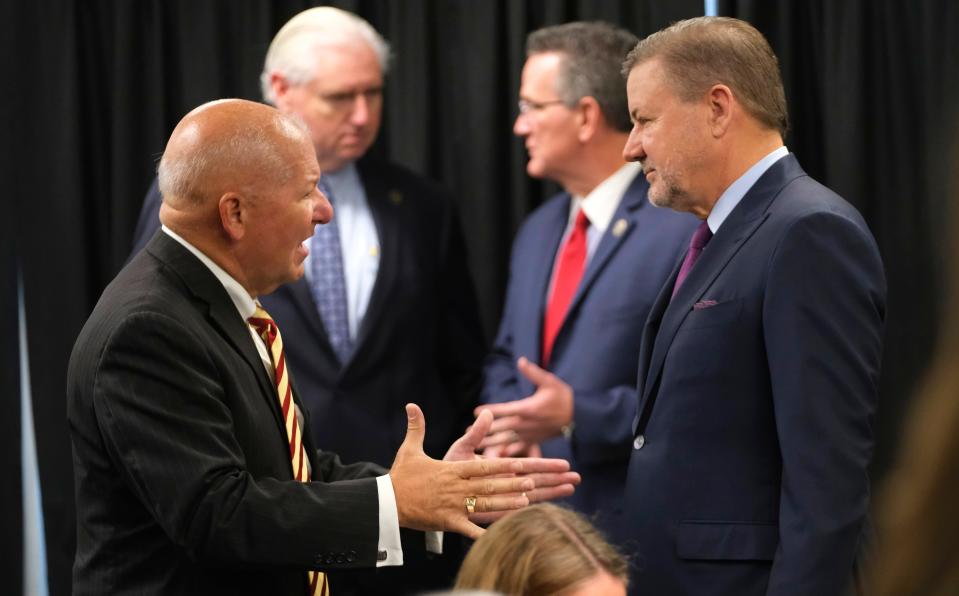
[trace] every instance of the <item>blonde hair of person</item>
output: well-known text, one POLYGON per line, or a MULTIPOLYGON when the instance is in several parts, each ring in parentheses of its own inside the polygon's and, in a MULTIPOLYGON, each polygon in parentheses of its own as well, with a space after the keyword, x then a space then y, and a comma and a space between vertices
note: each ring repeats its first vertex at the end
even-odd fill
MULTIPOLYGON (((953 205, 948 248, 951 261, 946 273, 948 300, 942 301, 940 334, 932 365, 919 389, 901 440, 898 461, 884 488, 878 509, 879 553, 873 576, 875 589, 869 593, 881 596, 954 596, 959 594, 959 431, 959 313, 954 304, 959 297, 959 208, 953 205)), ((957 176, 951 196, 959 198, 959 178, 957 176)), ((959 156, 952 163, 959 165, 959 156)))
POLYGON ((493 524, 473 545, 466 557, 456 579, 455 589, 489 590, 512 596, 534 595, 557 596, 574 592, 580 585, 602 572, 621 580, 625 586, 628 578, 626 558, 606 541, 600 532, 580 514, 552 504, 537 504, 510 514, 493 524))

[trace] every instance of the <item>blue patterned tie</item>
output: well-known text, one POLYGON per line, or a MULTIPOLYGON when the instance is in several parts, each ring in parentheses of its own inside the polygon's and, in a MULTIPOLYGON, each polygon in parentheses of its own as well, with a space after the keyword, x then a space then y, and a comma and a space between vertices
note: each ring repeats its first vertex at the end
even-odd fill
MULTIPOLYGON (((330 342, 340 362, 345 363, 349 358, 353 347, 349 332, 346 289, 341 245, 335 215, 333 220, 324 225, 318 225, 311 240, 311 274, 310 285, 314 300, 325 327, 330 342)), ((321 181, 318 187, 333 204, 334 199, 329 187, 321 181)))

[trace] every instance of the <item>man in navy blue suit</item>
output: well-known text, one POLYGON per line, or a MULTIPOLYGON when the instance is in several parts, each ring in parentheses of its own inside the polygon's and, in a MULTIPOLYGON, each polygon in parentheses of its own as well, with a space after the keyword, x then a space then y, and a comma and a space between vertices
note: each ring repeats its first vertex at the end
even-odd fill
POLYGON ((487 359, 482 399, 497 418, 486 442, 491 453, 539 452, 567 459, 584 480, 569 504, 592 517, 614 540, 621 522, 626 467, 631 449, 631 424, 636 408, 635 385, 640 337, 649 309, 695 226, 695 218, 652 207, 646 199, 647 185, 637 164, 623 162, 622 151, 630 127, 620 63, 638 40, 630 32, 601 23, 573 23, 539 30, 529 35, 514 133, 524 138, 529 155, 527 170, 532 177, 554 179, 566 189, 528 216, 515 240, 504 312, 494 349, 487 359))
POLYGON ((876 402, 886 290, 882 263, 874 240, 860 214, 840 197, 808 176, 783 144, 788 118, 777 60, 765 38, 751 26, 735 19, 703 17, 680 22, 641 41, 624 62, 632 128, 623 156, 642 165, 653 204, 696 215, 702 222, 654 305, 642 337, 638 410, 626 489, 626 526, 637 546, 637 568, 632 581, 634 593, 682 595, 843 594, 855 576, 869 504, 868 465, 874 448, 871 421, 876 402))

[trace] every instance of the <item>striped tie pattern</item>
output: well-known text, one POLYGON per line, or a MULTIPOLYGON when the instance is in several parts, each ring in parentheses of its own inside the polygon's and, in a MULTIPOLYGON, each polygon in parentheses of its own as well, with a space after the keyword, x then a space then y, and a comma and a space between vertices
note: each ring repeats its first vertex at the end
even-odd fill
MULTIPOLYGON (((298 481, 308 483, 311 479, 305 449, 302 442, 302 431, 297 417, 287 370, 281 334, 274 320, 258 303, 254 315, 247 320, 265 342, 269 352, 274 371, 274 381, 285 425, 288 440, 293 476, 298 481)), ((329 596, 329 584, 325 573, 311 570, 308 572, 309 596, 329 596)))

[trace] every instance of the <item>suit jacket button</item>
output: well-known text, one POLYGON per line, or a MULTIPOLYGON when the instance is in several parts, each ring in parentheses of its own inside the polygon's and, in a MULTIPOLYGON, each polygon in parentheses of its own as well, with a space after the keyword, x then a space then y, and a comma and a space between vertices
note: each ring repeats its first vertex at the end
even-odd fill
POLYGON ((347 556, 346 558, 347 562, 351 563, 355 561, 356 557, 357 556, 355 551, 350 551, 347 556))
POLYGON ((634 450, 640 450, 645 444, 645 436, 641 434, 634 438, 633 444, 634 450))
POLYGON ((341 553, 336 556, 336 563, 338 564, 342 564, 346 562, 346 558, 344 554, 342 553, 341 553))
POLYGON ((328 565, 332 565, 335 561, 334 555, 332 554, 327 554, 326 558, 325 559, 325 564, 328 565))

